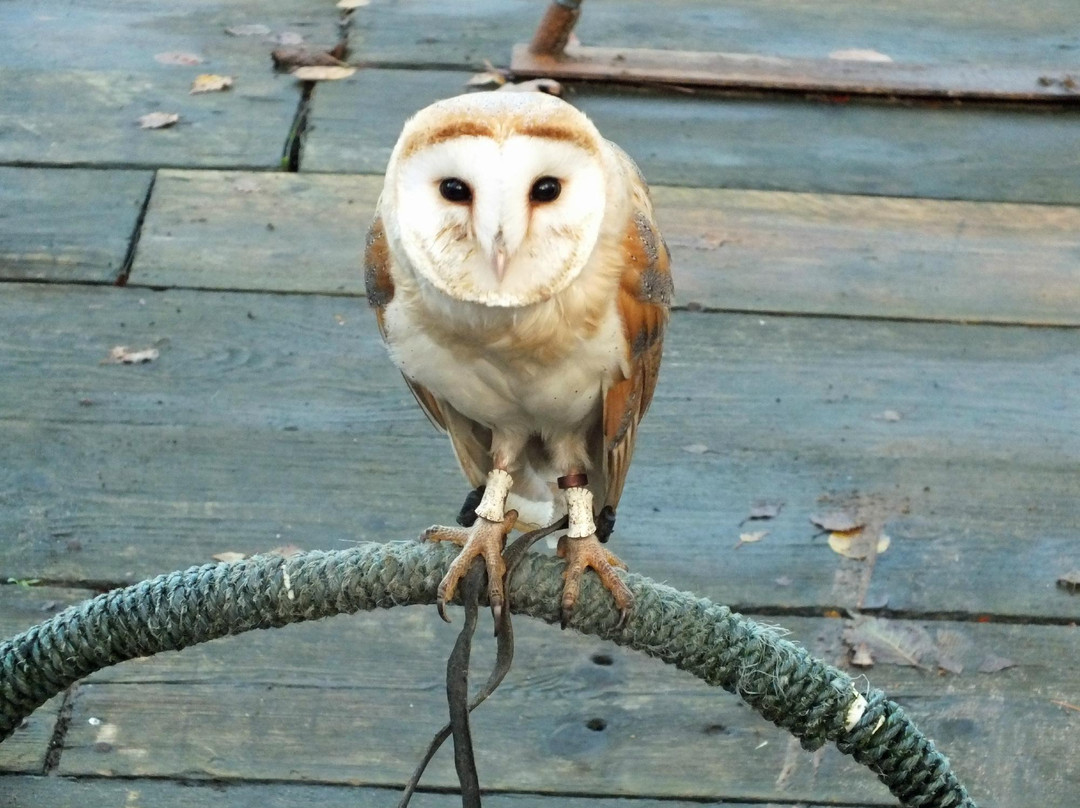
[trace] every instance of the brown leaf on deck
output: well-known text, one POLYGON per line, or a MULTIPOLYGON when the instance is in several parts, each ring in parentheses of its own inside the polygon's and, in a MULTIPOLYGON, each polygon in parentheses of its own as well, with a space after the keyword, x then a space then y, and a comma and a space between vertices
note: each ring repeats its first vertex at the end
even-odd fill
POLYGON ((287 558, 303 553, 303 549, 296 545, 291 543, 273 549, 267 552, 268 555, 276 555, 287 558))
POLYGON ((1075 594, 1080 593, 1080 570, 1074 570, 1059 577, 1056 582, 1058 586, 1064 589, 1071 594, 1075 594))
POLYGON ((198 94, 223 91, 229 89, 233 84, 233 78, 229 76, 225 76, 214 74, 199 74, 195 79, 188 94, 198 94))
POLYGON ((170 127, 176 124, 180 118, 179 114, 174 113, 154 112, 142 116, 137 120, 141 129, 161 129, 170 127))
POLYGON ((872 667, 875 663, 869 647, 866 643, 861 643, 854 648, 851 660, 852 665, 860 667, 872 667))
POLYGON ((159 358, 161 352, 156 348, 134 349, 122 345, 111 348, 109 354, 102 362, 102 364, 141 364, 149 362, 159 358))
POLYGON ((773 501, 759 500, 752 503, 748 515, 744 521, 755 520, 767 520, 772 519, 778 516, 784 504, 782 501, 773 501))
POLYGON ((833 511, 822 515, 812 515, 809 520, 822 530, 834 533, 843 533, 860 530, 865 526, 865 521, 860 521, 845 511, 833 511))
POLYGON ((485 70, 472 75, 464 85, 468 87, 500 87, 508 82, 509 75, 508 71, 497 68, 488 60, 484 60, 485 70))
POLYGON ((828 546, 835 552, 847 558, 861 560, 886 552, 892 541, 887 534, 874 535, 859 528, 854 530, 845 532, 833 532, 828 535, 828 546))
POLYGON ((989 654, 977 668, 980 673, 992 674, 1016 666, 1016 663, 1010 659, 992 654, 989 654))
POLYGON ((765 530, 761 531, 749 532, 740 534, 739 541, 734 547, 734 549, 739 549, 743 544, 747 544, 759 542, 769 534, 769 531, 765 530))
POLYGON ((227 563, 242 560, 249 557, 245 554, 233 551, 226 551, 214 554, 210 558, 220 562, 227 563))
POLYGON ((161 52, 154 55, 154 60, 164 65, 194 66, 204 62, 204 58, 194 53, 182 52, 161 52))
POLYGON ((855 651, 861 646, 879 663, 925 668, 938 659, 938 648, 925 628, 917 624, 865 616, 857 619, 854 624, 843 631, 843 641, 855 651))
POLYGON ((337 67, 344 66, 344 62, 331 51, 314 51, 303 48, 285 47, 272 50, 271 55, 275 69, 282 70, 289 70, 300 67, 337 67))
POLYGON ((331 81, 345 79, 355 74, 357 68, 346 66, 306 66, 293 69, 291 75, 302 81, 331 81))
POLYGON ((256 36, 265 36, 270 34, 271 30, 268 26, 261 24, 246 24, 242 25, 232 26, 225 29, 225 33, 231 36, 237 37, 256 36))
POLYGON ((522 82, 514 83, 508 82, 499 87, 497 91, 516 92, 542 92, 551 95, 558 96, 562 96, 562 86, 558 81, 548 78, 539 78, 522 82))

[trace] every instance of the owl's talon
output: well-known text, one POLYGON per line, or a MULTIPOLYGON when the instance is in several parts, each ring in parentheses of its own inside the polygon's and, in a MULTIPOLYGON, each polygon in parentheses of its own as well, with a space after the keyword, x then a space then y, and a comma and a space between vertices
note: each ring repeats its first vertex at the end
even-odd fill
POLYGON ((620 620, 615 628, 620 629, 625 625, 634 597, 615 569, 626 569, 626 564, 601 545, 595 534, 584 538, 571 538, 567 536, 560 538, 557 549, 557 555, 566 560, 566 568, 563 573, 564 583, 560 624, 564 630, 569 624, 580 592, 581 578, 586 569, 592 568, 603 584, 611 593, 620 612, 620 620))
POLYGON ((449 541, 461 546, 462 550, 451 564, 437 588, 436 603, 438 613, 445 622, 451 622, 446 610, 446 604, 453 600, 458 584, 467 573, 474 559, 479 556, 484 559, 488 577, 488 597, 497 626, 500 621, 504 603, 505 569, 502 553, 507 533, 512 529, 517 517, 516 511, 508 511, 502 522, 494 522, 479 516, 470 528, 434 526, 423 532, 422 539, 434 542, 449 541))

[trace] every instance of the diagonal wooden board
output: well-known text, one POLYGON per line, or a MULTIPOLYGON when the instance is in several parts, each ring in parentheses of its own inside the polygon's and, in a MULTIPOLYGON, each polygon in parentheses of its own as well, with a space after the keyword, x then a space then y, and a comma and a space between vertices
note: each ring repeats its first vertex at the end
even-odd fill
MULTIPOLYGON (((871 568, 833 554, 808 518, 840 507, 882 524, 894 542, 873 568, 874 603, 910 610, 1074 619, 1077 603, 1053 581, 1073 567, 1078 504, 1070 471, 1080 450, 1074 425, 1079 331, 985 327, 824 319, 676 313, 654 409, 645 421, 620 518, 616 549, 637 571, 726 602, 752 607, 812 608, 863 604, 871 568), (765 541, 734 550, 753 500, 785 501, 765 541)), ((307 548, 344 546, 348 541, 405 538, 455 512, 465 489, 444 441, 419 414, 387 357, 363 302, 355 298, 9 285, 0 304, 1 344, 0 494, 1 576, 126 582, 209 560, 226 549, 250 553, 293 542, 307 548), (159 345, 160 358, 144 366, 102 365, 111 347, 122 344, 137 348, 159 345)))
MULTIPOLYGON (((1080 204, 1080 151, 1074 148, 1080 111, 1035 111, 1018 108, 921 106, 788 100, 729 99, 708 94, 677 94, 584 85, 567 88, 565 97, 591 117, 603 134, 630 152, 651 183, 688 186, 1064 204, 1080 204)), ((464 92, 468 74, 428 70, 372 70, 365 70, 348 79, 319 87, 314 99, 300 170, 318 172, 382 173, 404 121, 418 109, 438 99, 464 92)))
MULTIPOLYGON (((1033 0, 1005 6, 974 0, 946 4, 929 0, 880 0, 871 4, 856 0, 817 0, 813 3, 792 3, 788 0, 733 0, 720 4, 707 0, 667 0, 659 6, 654 0, 588 0, 575 31, 586 46, 677 48, 685 50, 753 53, 796 58, 824 58, 836 50, 873 50, 902 63, 987 64, 1075 67, 1075 55, 1080 43, 1074 22, 1075 6, 1068 0, 1033 0)), ((529 40, 547 5, 530 0, 483 0, 451 5, 435 0, 412 0, 408 3, 376 3, 355 13, 349 40, 359 58, 386 65, 449 65, 482 69, 483 59, 506 65, 512 43, 529 40)))
POLYGON ((0 280, 29 280, 67 282, 115 283, 120 276, 137 221, 150 188, 152 173, 131 171, 61 170, 0 167, 0 254, 0 280))
POLYGON ((830 94, 912 99, 1071 104, 1080 102, 1080 82, 1063 65, 1058 69, 993 65, 898 63, 875 52, 852 58, 794 58, 741 52, 690 51, 670 48, 610 47, 571 46, 558 55, 534 54, 529 43, 519 43, 513 47, 510 69, 515 79, 541 78, 646 85, 653 84, 670 85, 685 93, 688 87, 751 91, 830 94))
MULTIPOLYGON (((678 304, 716 309, 853 316, 1064 325, 1080 325, 1080 285, 1076 281, 1075 255, 1080 248, 1080 208, 1074 207, 657 187, 651 189, 667 242, 672 250, 678 304)), ((129 282, 140 287, 363 294, 361 263, 365 236, 383 182, 379 176, 180 171, 164 170, 158 175, 129 282)))

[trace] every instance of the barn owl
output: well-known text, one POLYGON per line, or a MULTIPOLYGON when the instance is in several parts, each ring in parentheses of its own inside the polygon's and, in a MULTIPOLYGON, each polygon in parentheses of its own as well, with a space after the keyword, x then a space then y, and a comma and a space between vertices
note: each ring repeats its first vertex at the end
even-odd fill
POLYGON ((546 94, 486 92, 446 99, 423 109, 407 122, 391 155, 365 253, 366 293, 391 357, 429 420, 447 433, 462 470, 475 490, 458 520, 462 527, 432 527, 424 535, 430 541, 452 541, 463 547, 437 589, 439 615, 477 555, 487 563, 490 608, 498 625, 506 599, 502 549, 513 525, 546 526, 568 516, 568 528, 556 552, 566 563, 561 604, 564 628, 578 597, 583 573, 591 567, 611 592, 624 620, 633 596, 614 568, 626 566, 605 548, 631 459, 639 423, 654 394, 672 292, 668 252, 656 226, 647 187, 635 164, 620 148, 605 140, 587 117, 566 102, 546 94))

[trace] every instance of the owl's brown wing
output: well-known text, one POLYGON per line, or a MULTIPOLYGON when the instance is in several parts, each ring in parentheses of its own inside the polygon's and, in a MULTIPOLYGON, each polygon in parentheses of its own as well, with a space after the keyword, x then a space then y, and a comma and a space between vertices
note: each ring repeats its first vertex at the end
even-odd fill
POLYGON ((622 256, 624 261, 616 305, 622 322, 629 358, 630 374, 609 386, 604 399, 603 428, 606 493, 603 504, 615 509, 621 496, 636 440, 637 426, 650 405, 658 376, 664 337, 673 291, 668 250, 656 226, 645 189, 642 185, 636 196, 636 209, 624 235, 622 256))
MULTIPOLYGON (((417 402, 435 427, 449 434, 454 451, 461 467, 471 485, 478 486, 483 483, 490 468, 489 448, 491 439, 489 430, 461 414, 425 387, 402 375, 417 402)), ((372 223, 367 236, 364 260, 366 294, 368 302, 375 314, 380 333, 385 341, 390 343, 385 320, 385 310, 393 299, 395 290, 391 268, 391 256, 381 218, 377 216, 372 223)))

